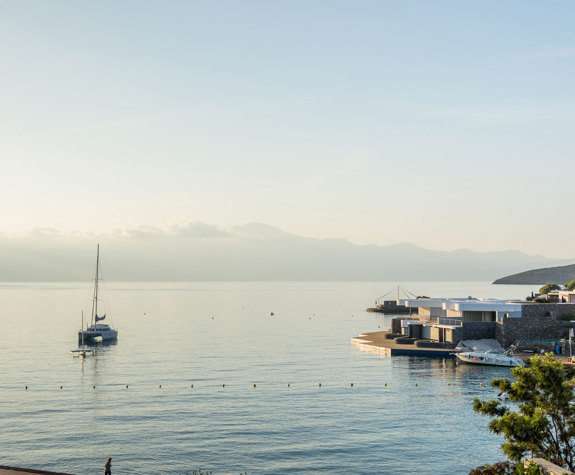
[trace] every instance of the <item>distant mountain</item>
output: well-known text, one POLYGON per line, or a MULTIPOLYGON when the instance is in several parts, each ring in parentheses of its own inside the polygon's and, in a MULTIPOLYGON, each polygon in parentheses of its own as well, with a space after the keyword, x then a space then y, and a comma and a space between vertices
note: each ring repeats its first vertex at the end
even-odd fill
POLYGON ((575 264, 553 267, 541 268, 518 273, 497 279, 492 283, 497 284, 532 284, 536 285, 550 283, 565 284, 575 279, 575 264))
POLYGON ((166 230, 145 226, 129 229, 118 229, 112 233, 93 236, 82 234, 63 234, 53 230, 38 230, 18 239, 0 236, 0 281, 89 281, 94 271, 96 243, 100 242, 104 276, 107 281, 253 281, 263 280, 288 281, 491 281, 498 276, 519 272, 538 267, 566 264, 570 261, 527 255, 518 251, 476 252, 468 250, 444 251, 429 250, 407 243, 386 246, 372 245, 357 245, 342 239, 319 239, 297 236, 268 225, 253 223, 224 230, 212 225, 197 222, 174 225, 166 230))

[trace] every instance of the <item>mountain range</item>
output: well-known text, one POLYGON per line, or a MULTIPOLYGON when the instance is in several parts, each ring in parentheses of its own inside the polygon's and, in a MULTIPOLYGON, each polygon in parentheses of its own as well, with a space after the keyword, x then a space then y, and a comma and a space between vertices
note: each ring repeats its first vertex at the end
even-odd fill
POLYGON ((119 229, 103 235, 64 234, 54 230, 39 229, 23 237, 0 237, 0 281, 88 281, 93 277, 96 243, 100 243, 104 275, 107 281, 254 281, 262 280, 292 281, 491 281, 500 276, 520 272, 538 267, 564 265, 574 261, 531 256, 518 251, 477 252, 469 250, 441 251, 425 249, 413 244, 405 243, 385 246, 375 245, 358 245, 342 239, 320 239, 297 236, 268 225, 253 223, 224 230, 208 224, 195 222, 173 225, 166 229, 145 226, 129 229, 119 229))

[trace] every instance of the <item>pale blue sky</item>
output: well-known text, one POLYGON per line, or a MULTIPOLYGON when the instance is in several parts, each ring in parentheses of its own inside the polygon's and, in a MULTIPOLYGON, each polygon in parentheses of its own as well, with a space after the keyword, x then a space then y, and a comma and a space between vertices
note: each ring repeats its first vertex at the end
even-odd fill
POLYGON ((450 1, 52 1, 0 0, 0 205, 2 233, 23 232, 36 227, 99 232, 118 227, 150 226, 165 227, 176 221, 204 222, 224 228, 248 222, 262 222, 304 236, 345 238, 360 244, 390 244, 406 241, 433 249, 518 250, 555 257, 571 257, 575 222, 571 208, 574 169, 572 159, 575 142, 575 6, 574 2, 492 1, 473 2, 450 1))

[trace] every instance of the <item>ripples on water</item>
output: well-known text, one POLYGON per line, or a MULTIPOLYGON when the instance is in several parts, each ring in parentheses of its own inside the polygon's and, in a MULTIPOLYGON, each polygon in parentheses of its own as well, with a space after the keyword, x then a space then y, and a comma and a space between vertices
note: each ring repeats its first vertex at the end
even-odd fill
MULTIPOLYGON (((472 412, 473 396, 494 397, 495 393, 488 384, 492 377, 509 375, 509 369, 457 366, 452 359, 401 357, 390 358, 361 350, 349 342, 352 336, 389 327, 389 318, 363 310, 395 283, 127 283, 107 284, 108 313, 121 333, 117 344, 98 348, 96 357, 78 361, 68 353, 75 345, 81 310, 89 311, 89 284, 1 284, 3 334, 0 355, 0 464, 84 474, 101 472, 107 457, 113 456, 113 473, 191 473, 196 469, 218 473, 403 473, 464 474, 472 467, 504 458, 499 449, 500 441, 487 431, 488 420, 472 412)), ((406 286, 415 293, 437 296, 521 297, 530 294, 532 287, 463 283, 413 283, 406 286)))

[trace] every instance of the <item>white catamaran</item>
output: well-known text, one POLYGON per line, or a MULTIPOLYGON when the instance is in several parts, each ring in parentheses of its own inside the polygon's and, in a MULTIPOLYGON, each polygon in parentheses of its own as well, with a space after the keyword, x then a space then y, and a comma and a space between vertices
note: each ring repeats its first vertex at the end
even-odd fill
POLYGON ((83 341, 88 343, 100 340, 103 341, 109 341, 116 340, 118 335, 118 331, 114 329, 108 324, 98 323, 106 318, 106 313, 102 316, 98 316, 98 305, 99 287, 98 289, 100 264, 99 261, 99 245, 98 243, 97 252, 96 273, 95 280, 91 318, 90 323, 86 330, 82 329, 78 334, 79 344, 83 341))

